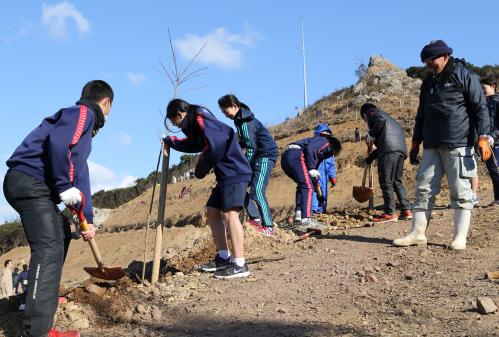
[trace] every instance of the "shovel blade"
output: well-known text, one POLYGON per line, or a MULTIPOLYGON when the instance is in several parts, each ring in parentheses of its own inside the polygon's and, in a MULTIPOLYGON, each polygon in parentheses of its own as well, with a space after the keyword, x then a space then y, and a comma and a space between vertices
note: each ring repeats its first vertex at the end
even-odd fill
POLYGON ((363 186, 354 186, 353 188, 353 192, 352 192, 354 199, 360 203, 363 203, 368 201, 372 195, 374 191, 370 188, 363 186))
POLYGON ((84 267, 84 269, 90 276, 101 279, 106 280, 118 280, 122 278, 126 275, 124 271, 121 267, 101 267, 103 268, 95 267, 84 267))

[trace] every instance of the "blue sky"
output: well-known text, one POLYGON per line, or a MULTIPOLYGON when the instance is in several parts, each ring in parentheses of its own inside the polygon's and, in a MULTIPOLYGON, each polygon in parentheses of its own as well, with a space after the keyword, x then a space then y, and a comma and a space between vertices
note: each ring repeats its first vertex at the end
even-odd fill
MULTIPOLYGON (((158 109, 163 110, 173 94, 168 80, 158 72, 160 59, 164 64, 170 64, 168 33, 170 27, 178 52, 179 64, 184 65, 203 40, 208 44, 193 68, 208 66, 206 75, 187 84, 185 88, 204 87, 198 90, 180 92, 179 96, 191 102, 205 105, 223 119, 216 104, 218 98, 227 93, 234 93, 251 108, 266 125, 275 124, 296 113, 295 108, 303 103, 300 40, 300 16, 304 16, 307 54, 309 103, 335 90, 355 82, 354 70, 359 59, 367 62, 371 54, 381 54, 403 68, 419 64, 419 53, 423 45, 432 39, 441 38, 454 48, 456 56, 463 57, 477 65, 498 63, 499 48, 495 15, 499 10, 499 3, 492 1, 474 1, 472 5, 461 5, 453 1, 419 1, 410 3, 398 1, 265 1, 261 0, 241 2, 231 1, 12 1, 0 0, 0 95, 2 103, 0 107, 0 160, 4 163, 28 132, 38 125, 43 118, 77 101, 83 84, 92 79, 103 79, 110 83, 116 92, 111 115, 105 127, 94 140, 90 159, 93 190, 130 184, 137 177, 143 177, 154 169, 159 144, 157 132, 161 132, 162 120, 158 109)), ((14 217, 15 213, 1 195, 0 200, 0 221, 14 217)), ((0 164, 0 175, 2 182, 7 166, 0 164)))

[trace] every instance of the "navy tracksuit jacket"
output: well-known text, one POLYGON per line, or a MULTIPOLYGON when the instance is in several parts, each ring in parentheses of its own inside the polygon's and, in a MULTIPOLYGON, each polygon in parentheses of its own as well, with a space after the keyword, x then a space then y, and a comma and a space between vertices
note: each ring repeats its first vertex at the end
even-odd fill
POLYGON ((245 202, 245 206, 249 216, 252 219, 261 219, 263 225, 270 227, 273 226, 272 217, 269 205, 265 195, 272 171, 278 156, 278 147, 267 129, 259 120, 255 118, 253 113, 249 110, 241 108, 234 118, 234 122, 237 129, 241 147, 246 149, 245 155, 251 165, 252 173, 249 192, 246 197, 245 202))
POLYGON ((169 137, 165 140, 170 147, 178 151, 186 153, 201 153, 195 169, 195 176, 200 179, 204 178, 213 168, 218 185, 232 184, 242 182, 249 182, 252 174, 251 168, 238 143, 236 135, 233 129, 215 118, 213 114, 207 109, 201 106, 191 105, 186 118, 189 118, 187 127, 182 130, 186 138, 169 137))
POLYGON ((313 169, 317 169, 319 165, 323 160, 332 156, 328 140, 322 136, 316 135, 316 136, 300 140, 292 143, 300 148, 290 148, 284 151, 281 158, 281 166, 286 174, 297 183, 296 198, 296 210, 301 210, 302 214, 302 218, 309 218, 311 215, 313 187, 308 171, 313 169))
POLYGON ((26 137, 7 162, 9 169, 21 172, 46 183, 53 192, 56 203, 60 203, 59 194, 73 187, 78 188, 85 195, 84 213, 89 223, 93 223, 92 201, 87 160, 91 151, 92 141, 92 133, 95 120, 94 112, 85 105, 76 105, 59 111, 46 119, 26 137))

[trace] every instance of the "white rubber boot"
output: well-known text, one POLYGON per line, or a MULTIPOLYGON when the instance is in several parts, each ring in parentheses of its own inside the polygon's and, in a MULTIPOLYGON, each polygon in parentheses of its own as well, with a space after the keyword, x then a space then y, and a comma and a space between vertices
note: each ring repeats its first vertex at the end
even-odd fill
POLYGON ((454 209, 454 239, 450 245, 450 249, 455 250, 463 250, 466 248, 466 244, 467 236, 470 224, 471 214, 471 210, 461 209, 454 209))
POLYGON ((404 237, 397 239, 393 240, 393 245, 402 247, 414 245, 422 246, 426 246, 427 240, 425 233, 429 219, 430 219, 431 211, 427 210, 415 210, 413 214, 412 224, 412 228, 410 233, 404 237))

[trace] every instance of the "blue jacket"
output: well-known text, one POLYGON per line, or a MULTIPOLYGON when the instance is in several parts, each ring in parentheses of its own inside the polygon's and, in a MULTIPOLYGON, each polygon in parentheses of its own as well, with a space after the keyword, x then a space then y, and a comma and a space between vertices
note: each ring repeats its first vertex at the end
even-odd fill
POLYGON ((229 184, 241 182, 249 182, 252 174, 252 170, 239 145, 237 139, 235 132, 232 128, 216 119, 210 111, 200 106, 192 105, 186 117, 189 118, 187 127, 181 130, 187 137, 182 139, 175 137, 166 138, 167 144, 172 148, 178 151, 188 153, 201 153, 196 166, 195 172, 196 178, 202 178, 208 174, 211 169, 214 169, 216 179, 219 184, 229 184))
POLYGON ((91 151, 93 126, 95 121, 95 113, 85 105, 77 105, 68 108, 62 109, 53 115, 44 119, 41 124, 28 135, 7 162, 9 169, 21 172, 45 182, 50 188, 53 193, 57 203, 60 203, 59 194, 72 187, 76 187, 84 194, 86 202, 84 206, 84 213, 89 223, 93 223, 92 201, 87 160, 91 151))
POLYGON ((291 144, 299 145, 304 154, 304 158, 308 170, 317 169, 319 165, 323 160, 332 156, 333 155, 330 149, 329 145, 329 141, 324 137, 317 135, 316 136, 302 139, 291 144))
POLYGON ((319 182, 324 197, 324 201, 323 205, 319 205, 315 188, 313 191, 312 210, 316 212, 321 212, 325 211, 327 207, 328 185, 328 180, 332 180, 332 179, 336 178, 336 164, 334 156, 328 158, 321 162, 318 168, 320 174, 320 178, 319 182))
POLYGON ((235 117, 234 122, 237 129, 241 147, 246 149, 245 155, 252 167, 258 157, 267 157, 277 161, 278 153, 278 147, 267 129, 259 120, 255 118, 253 113, 249 110, 243 109, 241 108, 235 117))

